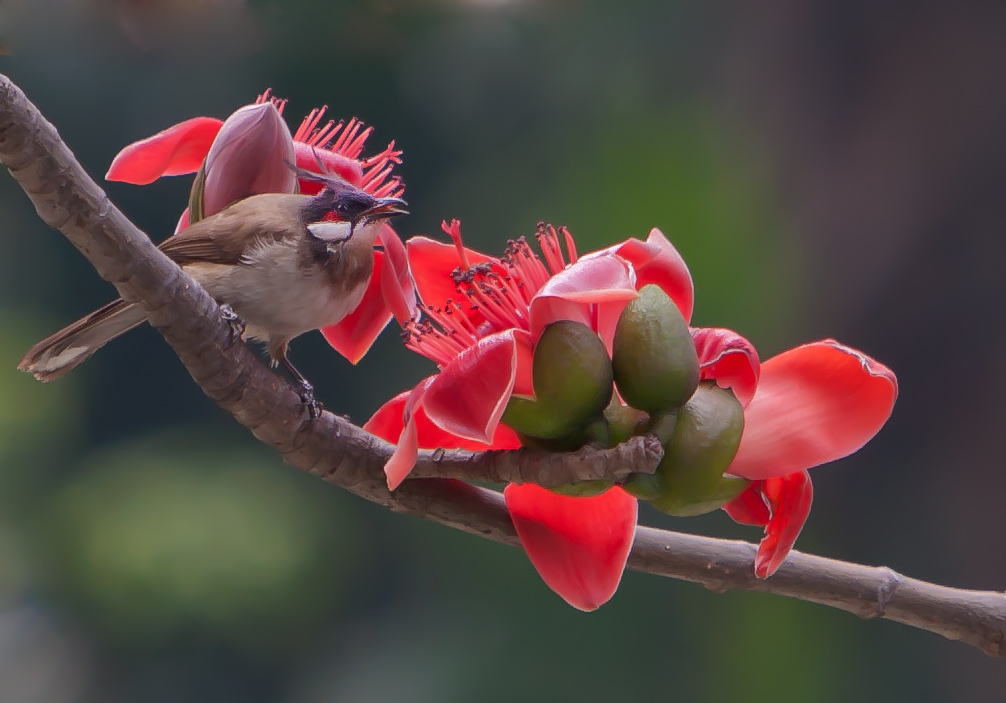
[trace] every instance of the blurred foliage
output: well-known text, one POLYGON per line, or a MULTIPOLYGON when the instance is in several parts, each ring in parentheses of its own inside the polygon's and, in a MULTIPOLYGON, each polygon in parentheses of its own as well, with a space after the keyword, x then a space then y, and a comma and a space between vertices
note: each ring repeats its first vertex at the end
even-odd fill
POLYGON ((303 636, 305 627, 341 604, 340 586, 359 565, 359 552, 367 547, 364 538, 345 539, 354 529, 353 513, 345 501, 319 500, 315 486, 275 467, 275 460, 265 451, 226 448, 208 438, 198 440, 189 432, 122 444, 89 458, 73 480, 53 496, 39 516, 42 552, 52 589, 71 601, 99 628, 119 638, 161 641, 184 633, 225 640, 236 646, 272 646, 290 635, 303 636))

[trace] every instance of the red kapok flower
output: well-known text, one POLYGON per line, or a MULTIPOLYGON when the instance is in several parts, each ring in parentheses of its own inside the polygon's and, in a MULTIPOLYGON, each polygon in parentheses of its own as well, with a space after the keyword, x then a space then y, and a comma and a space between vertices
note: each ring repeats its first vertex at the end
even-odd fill
MULTIPOLYGON (((189 208, 183 212, 175 232, 185 229, 192 220, 213 215, 239 199, 262 193, 318 193, 321 184, 308 178, 298 179, 292 165, 313 173, 334 173, 377 197, 402 195, 402 181, 390 175, 395 163, 401 163, 401 152, 394 149, 393 142, 381 153, 365 159, 359 159, 371 130, 354 118, 347 123, 329 121, 319 127, 327 108, 313 109, 293 136, 281 116, 287 101, 272 98, 267 90, 254 104, 240 108, 225 121, 207 117, 193 118, 124 148, 115 158, 105 178, 143 185, 160 177, 198 172, 189 208)), ((383 225, 378 236, 382 250, 375 250, 374 270, 360 305, 339 323, 321 330, 329 343, 352 363, 359 361, 393 317, 403 324, 415 315, 415 297, 405 247, 390 225, 383 225)))
MULTIPOLYGON (((395 489, 413 467, 419 447, 514 448, 521 445, 516 433, 499 422, 512 397, 535 397, 530 363, 536 346, 547 326, 562 321, 580 322, 600 336, 609 350, 617 319, 627 303, 637 297, 638 280, 659 283, 686 316, 691 313, 692 281, 680 256, 658 230, 653 230, 646 242, 631 239, 618 246, 579 259, 569 231, 540 225, 537 236, 544 257, 537 256, 524 238, 510 242, 502 258, 491 257, 463 247, 459 222, 443 224, 453 246, 418 236, 408 241, 409 261, 423 305, 424 319, 408 324, 404 337, 408 347, 438 363, 440 371, 382 407, 364 428, 398 445, 386 468, 390 487, 395 489)), ((531 484, 509 485, 503 494, 524 548, 546 583, 577 609, 592 610, 607 601, 617 588, 634 536, 638 501, 616 486, 594 497, 567 497, 531 484)))
POLYGON ((779 568, 794 544, 808 516, 813 493, 808 469, 848 456, 864 446, 879 431, 891 414, 898 390, 895 374, 888 368, 859 351, 830 340, 809 343, 784 352, 760 364, 753 346, 733 331, 721 329, 693 329, 703 379, 714 379, 718 385, 731 388, 744 408, 744 429, 736 455, 726 473, 753 481, 746 490, 723 508, 736 522, 766 527, 766 535, 759 547, 755 565, 755 575, 765 579, 779 568))

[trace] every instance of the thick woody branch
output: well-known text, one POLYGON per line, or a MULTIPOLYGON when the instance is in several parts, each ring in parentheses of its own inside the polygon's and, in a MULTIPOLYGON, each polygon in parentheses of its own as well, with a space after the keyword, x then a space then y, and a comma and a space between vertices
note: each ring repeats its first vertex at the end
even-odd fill
MULTIPOLYGON (((398 512, 410 513, 506 544, 519 544, 501 494, 443 476, 496 482, 527 481, 555 485, 593 478, 620 478, 628 471, 652 471, 662 455, 653 439, 638 438, 612 450, 552 454, 530 451, 470 453, 458 451, 423 452, 414 475, 429 477, 408 480, 395 492, 388 491, 382 469, 392 446, 329 412, 310 422, 294 388, 270 371, 244 343, 234 343, 214 301, 165 256, 115 207, 83 170, 52 127, 14 84, 0 75, 0 158, 29 196, 44 221, 64 234, 123 296, 142 305, 152 325, 160 331, 205 393, 263 441, 277 449, 288 463, 398 512)), ((867 567, 794 552, 770 580, 755 579, 752 570, 755 545, 638 527, 629 568, 694 582, 717 591, 733 589, 767 592, 839 608, 866 618, 884 617, 971 644, 994 656, 1006 656, 1006 594, 953 589, 904 577, 886 568, 867 567)))

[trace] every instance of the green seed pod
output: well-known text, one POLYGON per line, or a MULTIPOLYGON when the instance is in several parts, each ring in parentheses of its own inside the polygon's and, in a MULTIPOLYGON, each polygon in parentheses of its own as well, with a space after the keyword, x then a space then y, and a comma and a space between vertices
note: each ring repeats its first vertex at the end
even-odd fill
POLYGON ((615 382, 620 394, 632 407, 652 413, 674 409, 684 404, 696 389, 699 379, 699 368, 695 347, 686 322, 674 302, 657 285, 651 284, 641 289, 638 298, 627 305, 617 323, 613 348, 613 366, 615 382))
POLYGON ((560 321, 551 324, 543 331, 535 347, 533 357, 532 378, 536 399, 512 397, 502 418, 503 422, 520 433, 532 437, 550 439, 561 438, 581 430, 591 422, 600 418, 612 395, 613 385, 611 362, 603 343, 595 332, 582 323, 570 321, 560 321))
POLYGON ((751 483, 745 479, 723 475, 736 454, 744 427, 743 409, 731 391, 719 388, 712 382, 703 382, 698 387, 691 399, 678 411, 673 436, 665 446, 665 455, 655 475, 659 482, 650 482, 649 487, 659 486, 660 495, 651 499, 651 504, 663 512, 680 517, 698 515, 718 509, 741 493, 751 483))

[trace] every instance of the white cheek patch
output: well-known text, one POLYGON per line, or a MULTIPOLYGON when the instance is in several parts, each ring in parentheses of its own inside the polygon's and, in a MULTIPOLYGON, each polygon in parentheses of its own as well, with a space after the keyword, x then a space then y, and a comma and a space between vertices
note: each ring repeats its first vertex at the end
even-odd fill
POLYGON ((347 240, 352 236, 352 232, 350 224, 345 222, 321 222, 307 225, 307 228, 315 238, 328 243, 338 243, 347 240))

